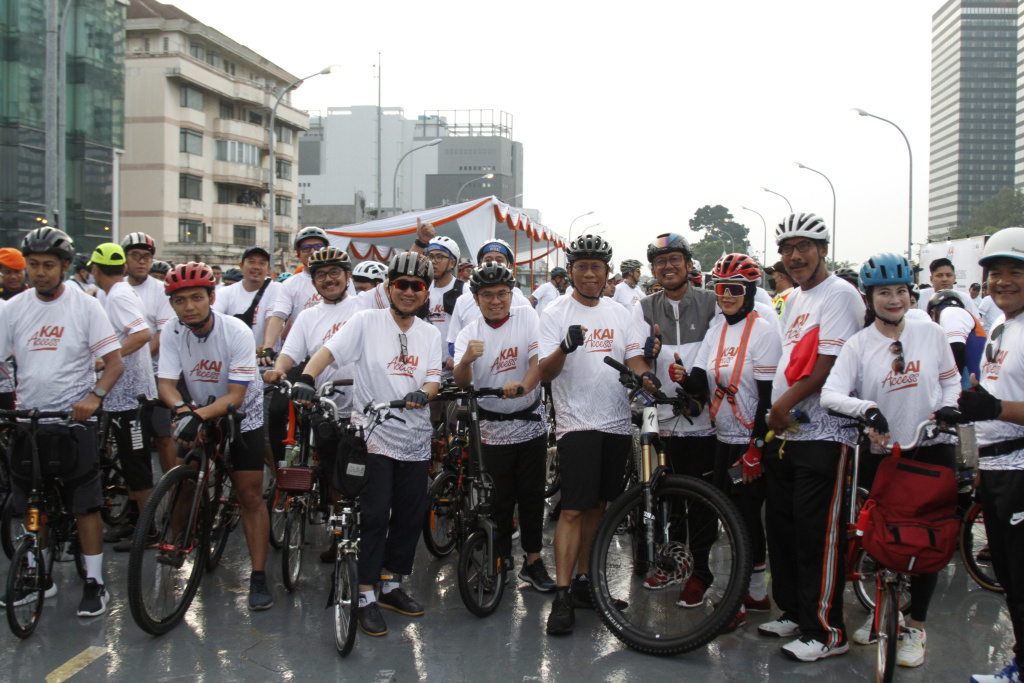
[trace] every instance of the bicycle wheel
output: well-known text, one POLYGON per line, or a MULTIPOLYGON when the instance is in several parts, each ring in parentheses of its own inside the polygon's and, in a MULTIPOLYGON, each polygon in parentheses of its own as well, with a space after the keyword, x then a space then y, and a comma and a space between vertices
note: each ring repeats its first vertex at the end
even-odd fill
POLYGON ((43 564, 42 555, 33 536, 24 536, 20 541, 11 559, 6 585, 6 615, 12 633, 23 639, 32 634, 38 622, 45 598, 45 580, 46 572, 43 564))
POLYGON ((285 535, 285 542, 282 548, 282 577, 284 586, 290 593, 295 590, 300 575, 304 541, 306 516, 304 506, 300 504, 293 504, 287 516, 285 535))
POLYGON ((0 514, 0 544, 6 557, 12 558, 21 538, 25 535, 25 530, 22 524, 22 516, 14 512, 14 504, 12 496, 8 496, 6 501, 0 514))
POLYGON ((229 535, 236 525, 236 518, 238 514, 238 508, 232 483, 227 474, 220 470, 214 477, 216 484, 210 487, 208 498, 211 502, 210 549, 206 567, 208 571, 217 567, 226 547, 229 535))
POLYGON ((142 511, 136 533, 133 537, 128 568, 128 595, 132 616, 141 629, 153 635, 160 635, 169 631, 182 620, 196 593, 203 575, 210 546, 210 503, 204 494, 198 497, 198 511, 193 506, 197 482, 197 470, 187 465, 179 465, 164 475, 154 489, 142 511), (158 539, 156 550, 147 550, 145 530, 155 528, 158 539), (190 540, 186 546, 185 539, 190 532, 190 540))
POLYGON ((458 567, 458 584, 461 597, 468 610, 479 617, 486 617, 493 613, 499 604, 504 591, 507 568, 503 562, 498 561, 498 568, 496 572, 493 554, 497 550, 493 542, 489 545, 486 531, 479 529, 470 535, 460 552, 458 567))
POLYGON ((122 523, 127 516, 129 509, 129 493, 126 481, 119 465, 115 461, 103 466, 101 483, 103 491, 104 503, 100 510, 103 521, 110 526, 116 526, 122 523))
POLYGON ((898 582, 892 581, 878 588, 878 639, 876 645, 876 675, 879 683, 891 683, 896 665, 896 656, 899 634, 899 609, 897 601, 898 582))
POLYGON ((1005 592, 996 578, 992 563, 982 507, 980 503, 975 502, 963 516, 959 530, 959 551, 963 562, 970 576, 983 588, 996 592, 1005 592))
POLYGON ((284 542, 286 515, 285 503, 287 498, 287 492, 280 491, 275 488, 271 489, 267 504, 270 522, 270 536, 269 541, 271 546, 276 549, 281 549, 284 542))
MULTIPOLYGON (((854 591, 858 600, 867 611, 875 609, 875 598, 877 587, 877 573, 879 566, 875 560, 862 549, 859 553, 856 562, 856 570, 861 578, 853 584, 854 591)), ((900 610, 906 614, 911 608, 911 598, 908 583, 904 583, 900 596, 900 610)))
POLYGON ((649 654, 675 655, 701 647, 722 632, 737 613, 746 594, 752 569, 749 537, 735 507, 721 491, 693 477, 670 475, 661 479, 652 493, 655 531, 655 563, 666 571, 682 573, 682 587, 692 577, 706 576, 708 586, 702 606, 687 609, 677 606, 676 590, 647 590, 634 567, 634 542, 615 532, 628 518, 643 519, 643 486, 632 487, 609 506, 594 536, 589 567, 592 594, 598 614, 615 636, 630 647, 649 654), (614 599, 627 600, 627 605, 619 610, 614 599))
POLYGON ((344 553, 339 549, 339 555, 336 561, 334 579, 334 620, 336 645, 340 655, 344 657, 349 654, 354 644, 357 628, 357 611, 359 598, 357 564, 354 555, 349 553, 344 553))
POLYGON ((456 547, 455 520, 458 505, 456 495, 458 480, 455 474, 450 471, 444 471, 435 478, 428 491, 428 507, 423 530, 423 539, 428 552, 439 559, 448 556, 456 547))

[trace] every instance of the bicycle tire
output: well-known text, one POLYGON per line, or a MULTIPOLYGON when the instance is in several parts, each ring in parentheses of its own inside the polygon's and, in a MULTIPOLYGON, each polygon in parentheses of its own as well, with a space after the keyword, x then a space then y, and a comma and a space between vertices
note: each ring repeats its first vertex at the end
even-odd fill
POLYGON ((962 560, 968 573, 981 587, 994 592, 1003 593, 1004 589, 996 578, 990 557, 986 558, 982 555, 988 548, 987 530, 984 524, 983 510, 980 503, 974 502, 963 515, 958 533, 959 551, 962 560))
POLYGON ((235 525, 235 518, 237 507, 233 485, 228 475, 222 471, 218 471, 215 475, 215 483, 210 492, 208 498, 211 502, 210 544, 211 548, 207 560, 206 571, 214 570, 219 564, 227 544, 228 538, 235 525))
MULTIPOLYGON (((862 578, 854 584, 854 592, 858 600, 865 609, 870 612, 875 609, 876 578, 878 566, 877 562, 861 548, 856 561, 856 569, 862 578)), ((908 584, 904 584, 900 599, 900 610, 906 614, 911 609, 911 598, 908 584)))
POLYGON ((184 617, 198 589, 203 576, 210 547, 210 505, 204 491, 198 498, 198 510, 191 508, 198 477, 197 469, 187 465, 179 465, 166 473, 155 487, 141 513, 136 533, 133 537, 128 566, 128 601, 133 619, 142 630, 153 635, 161 635, 173 629, 184 617), (183 528, 194 512, 195 520, 191 547, 181 547, 186 533, 183 528), (142 530, 156 528, 159 543, 155 550, 146 550, 146 535, 142 530))
POLYGON ((25 531, 22 525, 22 519, 21 515, 17 515, 14 510, 14 505, 13 496, 8 496, 0 513, 0 544, 6 557, 12 558, 21 538, 25 535, 25 531))
POLYGON ((681 546, 687 581, 695 565, 689 539, 696 537, 714 537, 708 555, 708 567, 712 580, 700 608, 682 609, 676 605, 676 592, 672 590, 651 591, 642 587, 642 581, 633 568, 633 550, 630 544, 619 544, 615 533, 620 523, 632 513, 639 519, 643 503, 643 486, 635 486, 609 505, 594 536, 589 567, 592 597, 600 618, 616 637, 631 648, 645 653, 666 656, 676 655, 701 647, 723 632, 738 611, 746 594, 752 570, 752 554, 748 533, 733 503, 717 488, 690 476, 668 475, 660 480, 652 493, 655 513, 656 541, 661 549, 660 559, 669 559, 667 547, 675 554, 681 546), (671 536, 660 542, 662 519, 667 511, 671 536), (627 606, 619 609, 613 598, 627 599, 627 606))
POLYGON ((110 526, 118 526, 126 519, 129 511, 129 492, 126 481, 119 465, 115 462, 103 468, 101 483, 103 491, 104 503, 100 510, 103 521, 110 526))
POLYGON ((897 593, 898 589, 897 582, 893 581, 878 588, 878 601, 880 602, 878 616, 878 639, 876 645, 876 674, 878 683, 891 683, 893 678, 896 665, 896 655, 899 637, 899 611, 897 593))
POLYGON ((302 505, 292 505, 287 517, 284 543, 282 549, 282 579, 287 592, 293 592, 297 586, 301 571, 306 519, 305 512, 302 505))
POLYGON ((286 505, 287 493, 279 490, 276 487, 271 490, 267 503, 270 526, 269 544, 275 549, 279 550, 283 546, 286 520, 286 505))
POLYGON ((12 556, 6 583, 5 599, 7 620, 12 633, 23 640, 33 633, 40 617, 45 599, 45 571, 41 554, 33 536, 24 536, 20 541, 12 556))
POLYGON ((460 551, 457 580, 461 598, 468 610, 479 618, 491 615, 500 603, 504 591, 507 572, 507 565, 499 559, 497 572, 494 568, 495 564, 492 553, 497 551, 495 538, 490 544, 490 551, 486 530, 479 529, 471 534, 460 551))
POLYGON ((357 562, 353 554, 344 552, 339 548, 335 566, 334 585, 334 622, 336 646, 341 657, 345 657, 350 653, 354 645, 357 629, 357 614, 359 595, 357 562))
POLYGON ((458 513, 456 495, 458 479, 452 471, 444 471, 437 476, 428 491, 428 505, 422 534, 425 546, 430 554, 439 559, 446 557, 454 550, 457 544, 457 536, 455 530, 455 518, 458 513))

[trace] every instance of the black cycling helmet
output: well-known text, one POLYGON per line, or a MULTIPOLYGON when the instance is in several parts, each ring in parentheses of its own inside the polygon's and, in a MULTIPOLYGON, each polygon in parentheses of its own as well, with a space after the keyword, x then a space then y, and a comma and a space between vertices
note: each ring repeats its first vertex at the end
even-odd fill
POLYGON ((150 273, 155 272, 165 274, 171 269, 171 265, 165 261, 159 260, 154 260, 150 269, 150 273))
POLYGON ((222 274, 222 282, 237 282, 243 279, 243 275, 240 269, 236 268, 230 268, 222 274))
POLYGON ((666 233, 657 236, 656 240, 648 245, 647 252, 648 263, 652 263, 657 256, 668 253, 675 252, 682 252, 687 259, 692 258, 692 250, 686 238, 676 233, 666 233))
POLYGON ((515 286, 516 279, 513 271, 504 265, 496 262, 487 262, 474 269, 469 280, 471 293, 476 294, 482 286, 501 284, 506 284, 511 288, 515 286))
POLYGON ((89 270, 91 257, 90 255, 78 253, 73 256, 71 269, 74 273, 81 269, 89 270))
POLYGON ((321 238, 327 243, 329 243, 329 238, 326 232, 321 228, 314 226, 308 226, 299 231, 296 235, 293 244, 294 247, 297 251, 301 242, 306 239, 313 237, 321 238))
POLYGON ((559 277, 568 278, 568 273, 565 268, 560 267, 556 267, 551 269, 549 274, 550 278, 559 277))
POLYGON ((23 255, 46 253, 57 255, 63 262, 71 262, 75 255, 73 242, 69 236, 61 230, 48 226, 44 226, 30 231, 24 236, 20 250, 23 255))
POLYGON ((930 315, 937 311, 940 311, 948 307, 954 307, 965 308, 964 302, 956 292, 952 290, 942 290, 935 293, 930 299, 927 305, 927 311, 930 315))
POLYGON ((352 270, 352 263, 347 252, 337 247, 329 246, 313 252, 309 259, 307 267, 312 277, 319 268, 330 266, 338 266, 347 272, 352 270))
POLYGON ((570 265, 579 259, 595 259, 600 260, 610 267, 613 251, 611 245, 600 236, 587 234, 579 237, 572 241, 566 251, 567 261, 570 265))
POLYGON ((843 267, 835 271, 836 276, 848 282, 854 286, 859 288, 859 275, 857 271, 851 268, 843 267))
POLYGON ((402 276, 409 276, 421 278, 429 285, 434 276, 432 263, 426 256, 413 252, 404 252, 392 258, 389 264, 388 279, 393 282, 402 276))

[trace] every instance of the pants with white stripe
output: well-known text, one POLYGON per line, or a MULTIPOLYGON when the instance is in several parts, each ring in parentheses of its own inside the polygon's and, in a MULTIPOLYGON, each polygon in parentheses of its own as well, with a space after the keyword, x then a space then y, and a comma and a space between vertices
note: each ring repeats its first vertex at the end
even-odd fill
POLYGON ((832 647, 846 640, 843 610, 843 594, 845 579, 845 553, 847 538, 842 487, 847 448, 840 443, 827 441, 788 441, 779 456, 781 440, 776 439, 767 446, 763 461, 766 483, 766 533, 773 599, 785 618, 798 623, 803 634, 832 647))

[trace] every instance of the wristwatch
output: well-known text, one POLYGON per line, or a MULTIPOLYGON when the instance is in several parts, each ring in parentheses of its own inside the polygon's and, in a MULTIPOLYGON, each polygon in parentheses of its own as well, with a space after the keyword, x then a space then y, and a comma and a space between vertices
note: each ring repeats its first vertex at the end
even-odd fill
POLYGON ((91 392, 92 393, 102 400, 107 396, 108 392, 100 387, 96 386, 91 392))

